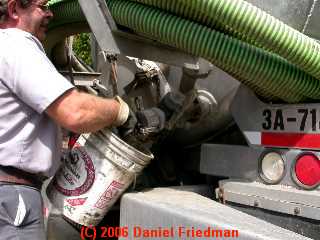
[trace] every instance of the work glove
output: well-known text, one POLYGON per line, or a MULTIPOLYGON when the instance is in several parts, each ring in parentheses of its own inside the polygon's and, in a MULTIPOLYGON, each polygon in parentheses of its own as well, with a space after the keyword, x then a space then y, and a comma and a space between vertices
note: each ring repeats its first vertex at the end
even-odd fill
POLYGON ((114 99, 120 103, 120 107, 119 112, 114 124, 117 127, 119 135, 123 138, 125 138, 131 134, 134 133, 147 135, 151 133, 155 133, 159 132, 163 129, 165 125, 166 117, 165 113, 160 109, 156 107, 144 110, 134 113, 124 101, 118 96, 114 99))
POLYGON ((119 135, 123 137, 128 135, 135 131, 134 130, 137 124, 137 119, 133 111, 129 108, 128 104, 123 101, 118 95, 117 97, 116 95, 115 100, 119 102, 120 106, 118 115, 113 125, 116 127, 118 127, 119 135))

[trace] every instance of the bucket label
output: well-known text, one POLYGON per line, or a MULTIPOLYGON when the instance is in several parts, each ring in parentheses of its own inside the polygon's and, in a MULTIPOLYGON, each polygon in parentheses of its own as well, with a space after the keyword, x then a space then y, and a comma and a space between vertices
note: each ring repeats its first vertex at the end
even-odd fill
POLYGON ((70 153, 63 156, 62 161, 64 166, 61 170, 58 175, 55 176, 53 184, 57 190, 61 193, 66 196, 78 196, 83 194, 87 192, 92 186, 94 182, 95 178, 95 172, 94 165, 90 157, 82 146, 76 144, 74 148, 70 152, 70 153))
POLYGON ((84 204, 87 199, 88 198, 78 198, 74 199, 66 199, 67 202, 72 206, 79 206, 84 204))
POLYGON ((104 193, 103 193, 95 204, 94 207, 101 209, 104 209, 109 205, 110 201, 112 205, 113 202, 112 200, 116 200, 121 193, 122 193, 124 186, 124 184, 118 182, 114 180, 113 180, 104 193))

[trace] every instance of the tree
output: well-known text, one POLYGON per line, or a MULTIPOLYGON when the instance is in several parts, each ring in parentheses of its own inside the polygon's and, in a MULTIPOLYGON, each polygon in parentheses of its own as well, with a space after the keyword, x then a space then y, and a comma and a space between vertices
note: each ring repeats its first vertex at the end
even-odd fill
POLYGON ((76 56, 85 62, 87 65, 92 66, 91 48, 90 41, 90 34, 88 33, 81 33, 74 36, 73 46, 73 50, 76 56))

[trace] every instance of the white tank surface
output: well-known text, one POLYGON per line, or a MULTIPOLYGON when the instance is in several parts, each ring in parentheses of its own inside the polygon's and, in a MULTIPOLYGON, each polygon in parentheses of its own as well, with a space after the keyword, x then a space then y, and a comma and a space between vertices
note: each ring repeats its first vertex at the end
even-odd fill
POLYGON ((311 37, 319 40, 320 38, 319 24, 320 18, 320 1, 316 0, 261 0, 245 0, 258 7, 292 27, 301 32, 311 37))

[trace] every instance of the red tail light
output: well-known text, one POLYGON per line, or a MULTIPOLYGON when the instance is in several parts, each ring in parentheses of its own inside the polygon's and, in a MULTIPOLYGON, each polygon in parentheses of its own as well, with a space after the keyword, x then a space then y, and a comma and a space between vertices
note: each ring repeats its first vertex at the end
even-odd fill
POLYGON ((320 161, 318 157, 313 154, 309 153, 301 155, 297 158, 297 159, 295 163, 294 170, 294 178, 299 185, 305 188, 309 189, 317 187, 320 183, 320 161))

